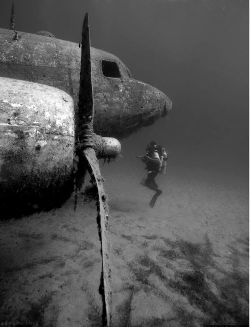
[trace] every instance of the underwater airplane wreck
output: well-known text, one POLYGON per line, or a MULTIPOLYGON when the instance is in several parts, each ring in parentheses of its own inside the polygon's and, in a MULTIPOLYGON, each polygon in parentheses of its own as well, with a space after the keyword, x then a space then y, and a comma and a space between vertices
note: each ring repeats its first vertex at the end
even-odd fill
POLYGON ((99 234, 101 242, 103 281, 104 325, 110 326, 111 318, 110 308, 111 304, 110 271, 108 260, 109 245, 106 233, 108 226, 108 206, 99 167, 98 158, 112 159, 117 157, 121 151, 121 145, 118 139, 124 138, 144 126, 148 126, 159 118, 166 116, 172 107, 172 102, 164 93, 149 85, 134 79, 129 70, 119 58, 107 52, 90 47, 88 16, 86 15, 83 25, 81 45, 58 39, 46 33, 32 34, 16 31, 12 18, 11 29, 0 29, 0 188, 1 218, 26 215, 33 212, 57 207, 75 191, 76 196, 81 187, 87 170, 97 187, 98 197, 97 201, 99 234))
MULTIPOLYGON (((0 211, 8 213, 13 209, 17 213, 25 213, 31 210, 44 209, 55 206, 60 199, 71 193, 73 189, 73 163, 75 143, 82 128, 81 124, 77 117, 81 60, 81 52, 78 44, 40 35, 31 34, 4 29, 0 29, 0 106, 1 110, 0 119, 0 175, 1 203, 6 207, 0 211)), ((113 158, 120 152, 120 143, 113 138, 123 138, 143 127, 151 124, 168 113, 172 106, 171 101, 164 93, 149 85, 136 80, 131 75, 129 70, 120 59, 111 54, 91 47, 91 62, 93 93, 93 99, 95 111, 93 122, 94 132, 104 138, 98 137, 99 148, 98 153, 98 158, 113 158)))

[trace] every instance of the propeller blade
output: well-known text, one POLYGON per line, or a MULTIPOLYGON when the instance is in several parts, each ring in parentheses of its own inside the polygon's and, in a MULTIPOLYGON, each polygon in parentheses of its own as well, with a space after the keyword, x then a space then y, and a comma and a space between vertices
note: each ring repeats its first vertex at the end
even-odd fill
POLYGON ((97 203, 98 213, 97 220, 99 236, 101 243, 102 265, 102 273, 100 290, 103 297, 103 321, 106 326, 110 326, 111 322, 112 293, 111 288, 111 271, 109 261, 110 245, 108 236, 109 214, 109 210, 106 196, 103 183, 103 178, 100 171, 99 164, 98 160, 96 156, 95 150, 91 148, 84 149, 84 153, 89 165, 89 172, 93 180, 95 180, 96 185, 98 192, 98 196, 97 203))
POLYGON ((82 36, 81 59, 80 82, 79 92, 78 111, 76 117, 76 128, 77 142, 84 147, 93 146, 93 120, 94 116, 93 99, 92 81, 91 74, 91 68, 90 45, 90 41, 88 21, 88 14, 86 14, 84 20, 82 30, 82 36))
POLYGON ((97 217, 98 231, 101 244, 102 266, 101 281, 99 290, 102 297, 103 309, 102 318, 103 322, 103 326, 111 326, 111 272, 109 262, 109 246, 107 232, 108 234, 108 206, 103 185, 103 180, 94 148, 95 140, 93 129, 94 108, 93 107, 93 94, 91 74, 90 42, 88 20, 88 14, 86 14, 84 19, 82 31, 81 64, 80 78, 79 97, 78 108, 76 108, 75 119, 75 200, 77 200, 77 193, 80 189, 84 181, 84 177, 87 170, 96 184, 98 193, 97 208, 98 213, 97 217))

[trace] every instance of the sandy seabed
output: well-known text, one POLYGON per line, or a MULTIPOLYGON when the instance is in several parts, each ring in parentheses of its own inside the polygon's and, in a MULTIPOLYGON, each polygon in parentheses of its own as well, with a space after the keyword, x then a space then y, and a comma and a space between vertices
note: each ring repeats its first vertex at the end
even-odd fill
MULTIPOLYGON (((152 210, 148 204, 153 193, 140 185, 140 177, 132 173, 125 179, 125 171, 110 168, 104 169, 111 212, 110 226, 113 302, 113 326, 171 326, 204 326, 205 324, 224 325, 248 324, 248 196, 238 187, 209 182, 193 182, 169 176, 159 184, 164 192, 152 210)), ((101 326, 101 299, 98 292, 101 268, 100 245, 98 238, 96 220, 96 210, 94 202, 85 202, 81 198, 74 212, 72 196, 61 208, 19 219, 1 222, 0 253, 1 258, 0 277, 0 322, 11 322, 17 325, 69 327, 88 326, 101 326)))

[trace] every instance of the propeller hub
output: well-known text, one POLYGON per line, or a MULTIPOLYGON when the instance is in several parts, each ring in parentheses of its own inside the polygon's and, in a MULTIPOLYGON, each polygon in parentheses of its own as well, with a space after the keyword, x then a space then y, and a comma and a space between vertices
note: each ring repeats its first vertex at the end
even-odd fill
POLYGON ((121 152, 121 143, 116 138, 110 137, 103 137, 99 135, 94 134, 93 136, 94 140, 94 148, 96 152, 98 158, 110 159, 114 159, 119 156, 119 155, 121 152))

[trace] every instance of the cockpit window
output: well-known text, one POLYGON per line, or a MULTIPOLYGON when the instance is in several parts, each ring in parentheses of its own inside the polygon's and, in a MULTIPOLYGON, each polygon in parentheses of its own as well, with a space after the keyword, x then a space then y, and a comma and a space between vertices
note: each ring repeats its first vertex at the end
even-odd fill
POLYGON ((102 60, 102 71, 104 75, 104 76, 114 78, 121 78, 121 74, 118 66, 116 62, 109 61, 105 60, 102 60))

